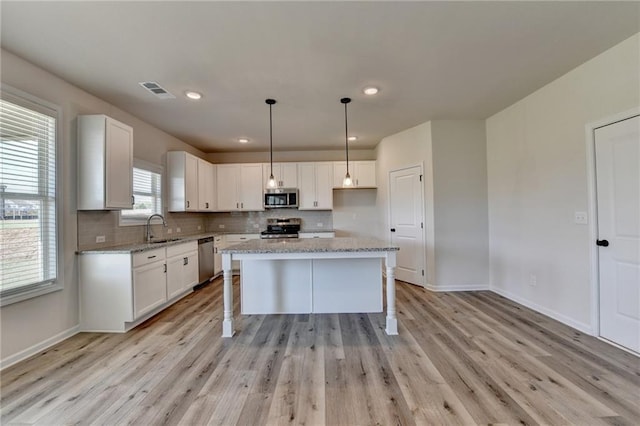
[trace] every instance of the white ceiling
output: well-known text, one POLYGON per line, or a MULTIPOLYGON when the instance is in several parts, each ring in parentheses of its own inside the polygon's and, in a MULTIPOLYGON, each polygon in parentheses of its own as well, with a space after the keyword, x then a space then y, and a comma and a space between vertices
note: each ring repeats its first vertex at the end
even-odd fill
POLYGON ((432 119, 484 119, 640 30, 640 2, 378 2, 172 2, 17 2, 4 0, 0 3, 2 47, 206 152, 269 150, 268 107, 263 101, 270 96, 278 101, 273 110, 275 150, 334 149, 344 147, 344 110, 338 99, 349 95, 349 129, 360 138, 351 148, 372 148, 384 137, 432 119), (158 100, 137 84, 143 81, 156 81, 177 97, 171 100, 158 100), (382 89, 376 97, 366 97, 360 90, 370 83, 382 89), (199 102, 187 101, 184 91, 197 90, 205 95, 199 102), (252 142, 241 146, 235 140, 247 136, 252 142))

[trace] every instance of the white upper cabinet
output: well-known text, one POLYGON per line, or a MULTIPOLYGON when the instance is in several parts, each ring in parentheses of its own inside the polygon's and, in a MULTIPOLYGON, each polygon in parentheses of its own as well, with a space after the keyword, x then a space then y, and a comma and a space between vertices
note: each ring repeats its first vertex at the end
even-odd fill
POLYGON ((298 183, 300 199, 299 204, 299 210, 331 210, 333 206, 332 179, 333 177, 333 164, 330 162, 310 162, 306 163, 298 163, 298 183))
POLYGON ((258 211, 264 209, 262 199, 264 191, 263 182, 263 166, 260 162, 251 164, 220 164, 216 165, 217 173, 217 211, 258 211))
POLYGON ((77 117, 78 123, 78 189, 77 210, 111 210, 130 209, 133 204, 133 129, 129 126, 103 115, 82 115, 77 117))
MULTIPOLYGON (((297 163, 273 163, 273 172, 277 187, 282 188, 298 188, 297 163)), ((268 188, 268 183, 271 172, 271 168, 270 163, 265 163, 263 166, 263 184, 264 188, 268 188)))
POLYGON ((210 211, 215 211, 217 208, 217 198, 215 193, 216 189, 216 166, 201 159, 198 159, 197 169, 198 177, 198 209, 205 212, 210 211))
MULTIPOLYGON (((349 170, 352 180, 354 188, 373 188, 377 187, 376 182, 376 176, 375 161, 349 161, 349 170)), ((333 188, 343 188, 343 182, 346 172, 346 162, 344 161, 333 162, 333 188)))
POLYGON ((198 158, 184 151, 172 151, 167 153, 168 211, 173 212, 198 211, 198 158))
POLYGON ((215 194, 216 180, 215 165, 210 163, 184 151, 172 151, 167 153, 168 207, 168 211, 172 212, 205 211, 216 211, 216 198, 215 194))

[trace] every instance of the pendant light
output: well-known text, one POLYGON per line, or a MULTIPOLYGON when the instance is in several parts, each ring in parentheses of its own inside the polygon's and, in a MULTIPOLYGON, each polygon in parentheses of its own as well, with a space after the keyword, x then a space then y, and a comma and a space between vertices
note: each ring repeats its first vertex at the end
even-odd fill
POLYGON ((351 177, 349 173, 349 163, 348 140, 348 125, 347 108, 347 104, 351 102, 351 99, 345 97, 340 100, 341 103, 344 104, 345 116, 345 138, 346 160, 346 173, 345 177, 343 181, 343 187, 352 187, 353 183, 351 177))
POLYGON ((276 188, 276 181, 273 174, 273 155, 272 132, 272 107, 277 101, 273 99, 266 99, 265 101, 269 106, 269 116, 270 138, 270 174, 268 182, 268 188, 276 188))

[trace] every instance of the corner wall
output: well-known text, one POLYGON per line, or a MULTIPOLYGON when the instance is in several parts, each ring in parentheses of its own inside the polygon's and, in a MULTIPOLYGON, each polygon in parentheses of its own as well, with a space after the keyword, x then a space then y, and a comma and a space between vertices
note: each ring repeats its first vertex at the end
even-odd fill
POLYGON ((77 240, 76 181, 76 117, 80 114, 105 114, 132 126, 134 130, 134 157, 159 165, 165 165, 164 153, 169 150, 185 150, 203 158, 204 153, 126 113, 5 50, 1 50, 1 78, 3 83, 59 106, 62 112, 61 138, 62 146, 59 156, 62 170, 61 187, 62 219, 61 245, 63 260, 60 265, 64 289, 0 308, 0 364, 4 367, 76 333, 79 324, 78 283, 76 260, 77 240))
POLYGON ((594 58, 487 120, 487 144, 490 260, 491 289, 503 295, 586 332, 593 332, 595 324, 591 324, 594 302, 591 295, 589 226, 574 224, 574 212, 589 212, 585 131, 586 124, 640 106, 640 40, 637 34, 594 58))
POLYGON ((433 155, 433 171, 434 191, 436 290, 466 290, 489 289, 489 256, 488 233, 487 189, 486 132, 484 120, 440 120, 431 122, 433 155))

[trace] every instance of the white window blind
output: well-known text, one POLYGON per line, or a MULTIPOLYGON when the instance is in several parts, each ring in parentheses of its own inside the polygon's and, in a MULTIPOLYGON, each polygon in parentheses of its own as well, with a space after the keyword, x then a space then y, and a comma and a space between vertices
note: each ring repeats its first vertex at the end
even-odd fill
POLYGON ((30 107, 23 106, 21 102, 9 102, 14 98, 3 93, 3 97, 0 101, 0 298, 4 301, 19 294, 32 292, 54 283, 57 278, 56 173, 56 130, 57 112, 40 105, 32 107, 28 101, 23 102, 30 107))
POLYGON ((144 224, 149 216, 155 213, 162 214, 162 174, 157 170, 151 170, 152 166, 146 166, 140 161, 135 161, 133 172, 133 186, 134 202, 133 209, 125 210, 121 210, 120 225, 127 225, 144 224))

